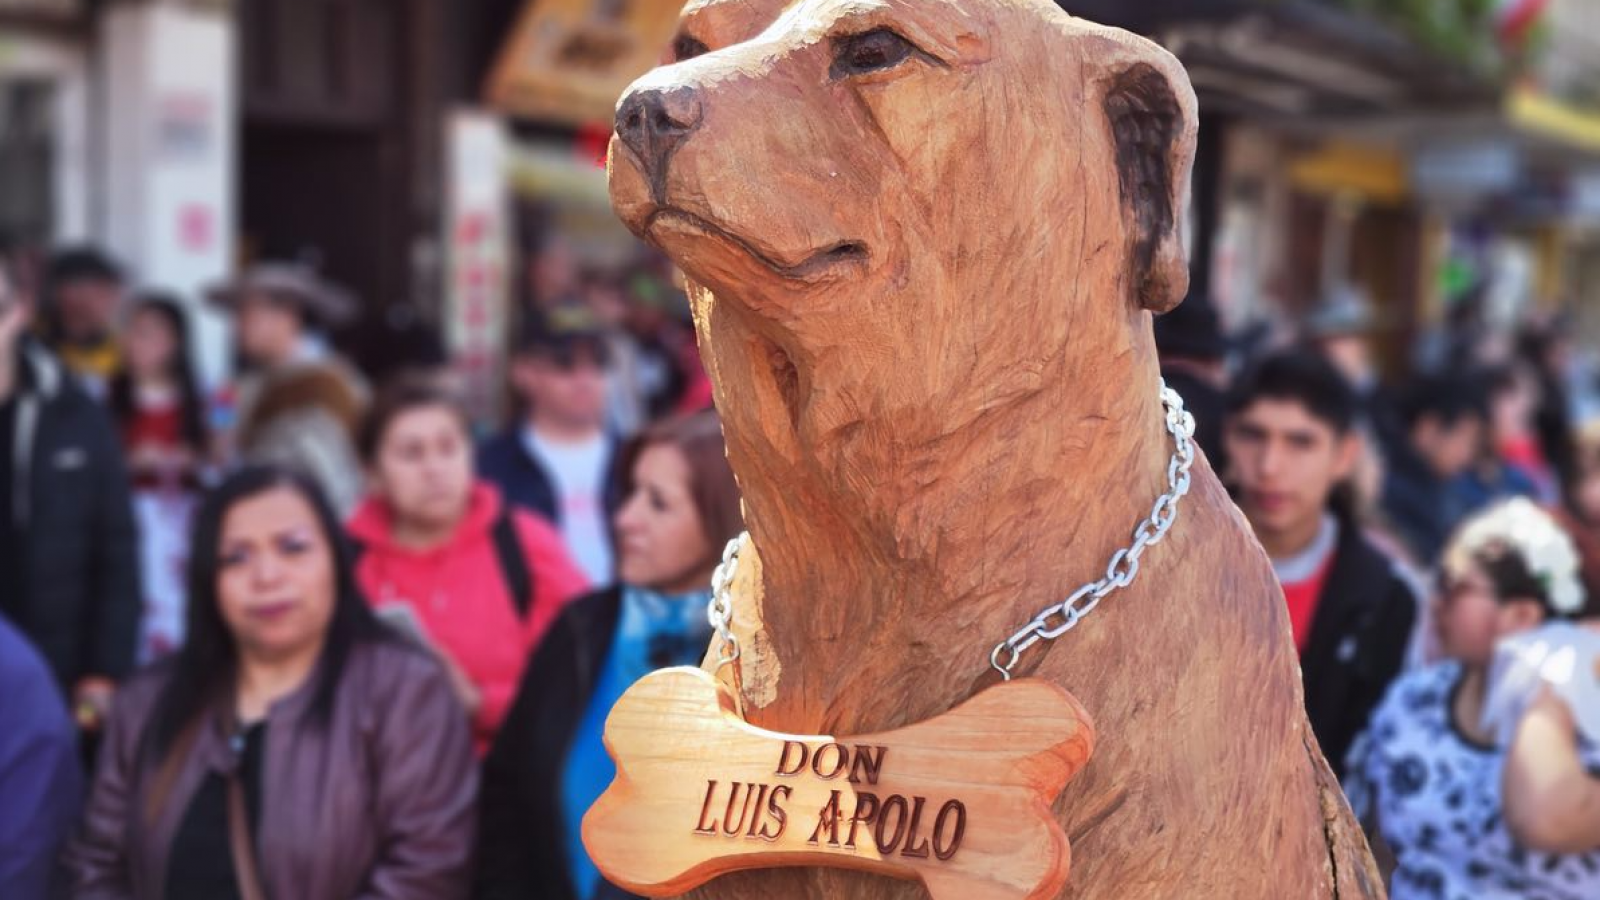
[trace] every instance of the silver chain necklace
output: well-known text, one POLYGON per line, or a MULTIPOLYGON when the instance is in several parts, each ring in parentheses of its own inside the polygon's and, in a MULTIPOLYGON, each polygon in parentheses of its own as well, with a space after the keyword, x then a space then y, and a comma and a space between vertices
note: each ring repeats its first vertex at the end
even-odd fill
MULTIPOLYGON (((1052 641, 1072 630, 1110 594, 1128 586, 1137 578, 1144 550, 1161 542, 1176 522, 1179 502, 1192 486, 1190 472, 1195 460, 1193 416, 1184 409, 1182 397, 1162 382, 1161 391, 1166 427, 1175 445, 1167 470, 1167 490, 1156 500, 1149 516, 1134 529, 1132 543, 1113 554, 1103 577, 1077 589, 1067 599, 1044 609, 1012 636, 999 643, 990 654, 990 665, 1008 682, 1024 651, 1042 641, 1052 641)), ((733 595, 731 590, 737 568, 739 551, 749 535, 746 531, 728 543, 712 580, 712 598, 708 606, 708 620, 718 635, 721 647, 716 665, 717 670, 740 659, 740 644, 731 629, 733 595)))

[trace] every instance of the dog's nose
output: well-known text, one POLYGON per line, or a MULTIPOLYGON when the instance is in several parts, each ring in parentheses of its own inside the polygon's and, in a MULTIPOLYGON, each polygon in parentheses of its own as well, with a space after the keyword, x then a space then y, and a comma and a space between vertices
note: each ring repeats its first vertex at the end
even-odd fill
POLYGON ((616 132, 622 140, 638 157, 651 176, 658 177, 663 173, 669 157, 701 122, 701 108, 698 92, 690 88, 677 87, 665 89, 650 88, 634 92, 620 104, 616 118, 616 132))

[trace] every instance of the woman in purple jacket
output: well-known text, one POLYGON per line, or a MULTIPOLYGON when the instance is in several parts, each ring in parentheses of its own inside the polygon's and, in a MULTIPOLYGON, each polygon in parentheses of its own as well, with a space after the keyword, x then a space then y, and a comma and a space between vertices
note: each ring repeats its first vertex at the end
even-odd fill
POLYGON ((466 896, 477 780, 467 720, 441 669, 428 655, 380 626, 358 593, 335 515, 316 487, 301 476, 268 467, 238 472, 207 499, 196 517, 189 577, 188 642, 178 655, 136 677, 118 694, 81 834, 67 853, 76 897, 150 900, 420 898, 443 900, 466 896))

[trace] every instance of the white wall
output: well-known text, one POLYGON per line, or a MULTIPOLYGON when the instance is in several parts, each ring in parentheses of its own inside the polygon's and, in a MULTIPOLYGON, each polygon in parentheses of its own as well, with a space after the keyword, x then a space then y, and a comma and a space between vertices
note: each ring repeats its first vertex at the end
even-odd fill
POLYGON ((138 285, 174 290, 194 303, 201 376, 214 385, 223 377, 228 365, 229 340, 222 320, 200 306, 199 291, 231 272, 236 220, 237 118, 234 24, 227 12, 160 4, 110 6, 99 23, 99 171, 91 190, 98 196, 95 236, 131 268, 138 285))

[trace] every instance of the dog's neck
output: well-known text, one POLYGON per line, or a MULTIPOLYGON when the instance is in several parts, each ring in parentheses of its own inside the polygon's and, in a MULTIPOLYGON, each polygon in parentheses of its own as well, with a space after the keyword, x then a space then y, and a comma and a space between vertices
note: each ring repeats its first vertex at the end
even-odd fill
POLYGON ((1042 608, 1103 575, 1110 556, 1127 542, 1165 487, 1173 443, 1165 428, 1155 357, 1146 330, 1127 353, 1098 355, 1039 391, 913 450, 860 447, 848 456, 865 474, 847 481, 871 490, 848 492, 837 481, 823 485, 757 456, 738 454, 751 532, 762 560, 765 627, 777 653, 806 663, 784 667, 785 691, 785 727, 831 728, 884 727, 884 721, 860 721, 861 696, 888 689, 914 718, 959 700, 888 687, 884 679, 914 679, 921 673, 954 667, 970 670, 975 680, 986 671, 989 651, 1042 608))

